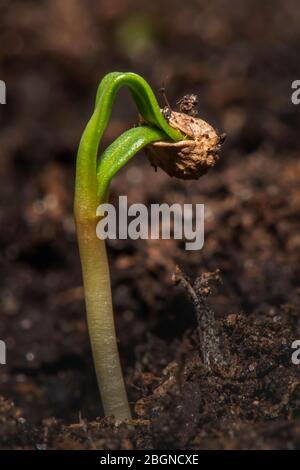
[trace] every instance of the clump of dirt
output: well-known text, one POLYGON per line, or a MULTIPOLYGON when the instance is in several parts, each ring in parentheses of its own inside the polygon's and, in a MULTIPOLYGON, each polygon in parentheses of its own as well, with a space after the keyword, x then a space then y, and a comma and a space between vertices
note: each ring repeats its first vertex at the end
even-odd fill
MULTIPOLYGON (((231 313, 221 320, 217 320, 215 327, 225 336, 227 366, 224 371, 223 361, 219 361, 219 367, 211 367, 203 361, 203 348, 197 331, 190 331, 185 337, 180 349, 182 355, 163 370, 164 378, 157 383, 158 370, 155 363, 148 367, 152 372, 152 384, 148 385, 149 395, 137 402, 136 410, 140 417, 151 419, 150 432, 154 447, 159 446, 166 448, 240 448, 257 446, 261 448, 276 447, 276 440, 281 440, 273 429, 273 421, 278 420, 276 429, 289 430, 285 444, 281 443, 284 448, 298 448, 300 434, 298 429, 293 436, 293 429, 299 425, 300 405, 300 371, 291 361, 291 346, 295 330, 299 330, 299 320, 292 310, 282 309, 278 315, 273 311, 262 312, 258 311, 247 317, 242 314, 231 313), (254 435, 260 435, 259 441, 254 439, 254 435), (244 439, 239 438, 242 429, 244 439), (261 428, 258 423, 265 423, 261 428)), ((208 343, 208 347, 214 351, 216 345, 208 343)), ((148 375, 145 382, 149 383, 148 375)))

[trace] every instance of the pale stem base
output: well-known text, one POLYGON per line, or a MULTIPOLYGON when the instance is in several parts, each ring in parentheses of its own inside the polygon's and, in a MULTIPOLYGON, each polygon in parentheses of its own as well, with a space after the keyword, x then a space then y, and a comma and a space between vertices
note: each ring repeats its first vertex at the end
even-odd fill
POLYGON ((82 224, 77 223, 77 229, 85 295, 86 308, 89 332, 97 378, 102 400, 105 415, 113 415, 117 420, 130 419, 131 415, 121 368, 117 344, 111 294, 110 276, 105 243, 105 241, 97 238, 96 233, 96 221, 90 221, 82 224))

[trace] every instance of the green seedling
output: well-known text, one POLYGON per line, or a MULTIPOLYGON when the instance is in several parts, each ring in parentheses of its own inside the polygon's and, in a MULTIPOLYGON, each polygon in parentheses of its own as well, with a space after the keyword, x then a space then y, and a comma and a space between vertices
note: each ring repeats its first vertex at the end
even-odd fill
MULTIPOLYGON (((133 73, 124 73, 114 72, 106 75, 100 83, 97 93, 94 111, 82 135, 77 156, 75 198, 74 209, 82 270, 88 326, 97 378, 105 415, 113 415, 117 420, 129 419, 131 415, 119 359, 114 320, 109 269, 106 250, 105 241, 98 238, 96 234, 96 228, 99 218, 96 214, 98 205, 108 202, 110 184, 115 174, 142 148, 156 143, 164 148, 152 149, 153 164, 160 166, 171 175, 174 162, 176 167, 175 176, 181 171, 184 178, 191 178, 197 157, 201 168, 211 165, 211 157, 216 154, 219 136, 214 133, 215 138, 211 155, 207 162, 199 160, 199 153, 193 151, 200 145, 199 135, 195 134, 194 123, 190 132, 185 120, 190 117, 170 110, 168 118, 173 120, 170 125, 165 116, 161 111, 151 88, 143 78, 133 73), (100 142, 108 122, 117 92, 123 86, 128 87, 136 104, 142 125, 128 130, 121 135, 99 156, 98 151, 100 142), (187 157, 190 151, 193 167, 186 173, 178 168, 176 158, 181 159, 182 151, 184 155, 184 166, 188 168, 187 157), (171 160, 171 168, 161 165, 161 158, 169 153, 171 160), (184 125, 180 125, 180 117, 185 116, 184 125), (154 160, 157 151, 158 163, 154 160)), ((201 133, 201 138, 208 139, 207 129, 204 125, 205 135, 201 133)), ((198 170, 196 177, 200 174, 198 170)))

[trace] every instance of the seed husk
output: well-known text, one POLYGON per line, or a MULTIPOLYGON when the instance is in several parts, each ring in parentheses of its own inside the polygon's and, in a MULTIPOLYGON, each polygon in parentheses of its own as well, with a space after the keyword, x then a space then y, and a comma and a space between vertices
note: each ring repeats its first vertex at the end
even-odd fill
POLYGON ((151 164, 156 168, 158 167, 164 170, 167 174, 184 180, 191 179, 197 179, 208 171, 208 169, 214 166, 219 159, 219 153, 221 145, 225 138, 225 134, 221 134, 205 121, 199 118, 194 117, 184 113, 169 110, 167 119, 170 126, 182 132, 186 139, 178 142, 156 142, 148 146, 146 152, 151 164))

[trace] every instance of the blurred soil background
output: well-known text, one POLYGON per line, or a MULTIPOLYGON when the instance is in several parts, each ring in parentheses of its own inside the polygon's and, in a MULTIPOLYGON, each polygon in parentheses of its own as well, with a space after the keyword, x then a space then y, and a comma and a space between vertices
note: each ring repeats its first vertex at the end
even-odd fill
MULTIPOLYGON (((0 107, 0 338, 7 343, 7 365, 0 367, 0 448, 92 448, 115 449, 162 448, 219 449, 300 447, 300 367, 291 363, 292 342, 300 337, 299 307, 300 293, 300 170, 299 149, 300 108, 291 103, 291 82, 299 78, 300 7, 298 1, 172 0, 74 0, 0 1, 0 78, 7 84, 7 104, 0 107), (135 71, 148 80, 163 105, 158 89, 164 86, 172 108, 185 93, 199 94, 199 115, 228 135, 218 166, 197 181, 180 181, 152 168, 142 152, 113 180, 111 200, 127 194, 129 203, 205 203, 205 243, 202 251, 186 251, 182 240, 110 241, 109 248, 114 304, 120 351, 134 417, 133 426, 123 424, 115 429, 111 418, 101 419, 102 411, 95 379, 87 331, 80 267, 72 210, 76 153, 80 136, 91 113, 97 87, 103 75, 111 71, 135 71), (220 269, 223 284, 216 287, 210 300, 229 343, 234 370, 227 376, 205 369, 201 359, 195 313, 184 291, 171 282, 176 263, 193 279, 205 272, 220 269)), ((102 147, 137 122, 137 114, 127 91, 120 91, 102 147)))

